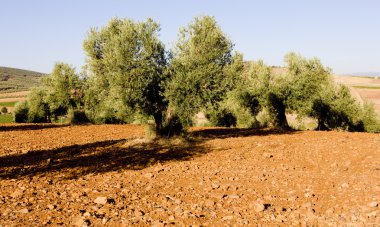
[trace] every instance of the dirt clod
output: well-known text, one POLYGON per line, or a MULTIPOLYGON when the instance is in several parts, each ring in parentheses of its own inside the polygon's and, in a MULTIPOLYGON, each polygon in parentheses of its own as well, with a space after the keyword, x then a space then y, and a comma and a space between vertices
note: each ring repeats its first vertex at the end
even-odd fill
POLYGON ((105 205, 107 202, 107 197, 97 197, 94 201, 94 203, 102 205, 105 205))

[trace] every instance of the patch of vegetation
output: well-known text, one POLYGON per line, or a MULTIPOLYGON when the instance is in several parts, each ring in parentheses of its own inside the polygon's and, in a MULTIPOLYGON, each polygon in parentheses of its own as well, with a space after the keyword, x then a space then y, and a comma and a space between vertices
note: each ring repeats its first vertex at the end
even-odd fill
POLYGON ((371 86, 357 85, 352 86, 355 88, 364 89, 373 89, 380 90, 380 86, 371 86))
POLYGON ((377 76, 365 76, 357 75, 353 75, 349 77, 361 78, 372 79, 375 79, 379 77, 377 76))
POLYGON ((15 106, 17 102, 0 102, 0 106, 7 107, 14 107, 15 106))
POLYGON ((7 114, 8 113, 8 109, 7 108, 3 106, 0 111, 2 112, 0 113, 7 114))
POLYGON ((20 91, 26 91, 33 87, 39 86, 41 83, 41 79, 45 74, 37 72, 32 71, 13 68, 4 67, 0 67, 0 93, 6 93, 20 91))
POLYGON ((13 118, 12 114, 1 114, 0 117, 0 123, 11 123, 13 122, 13 118))

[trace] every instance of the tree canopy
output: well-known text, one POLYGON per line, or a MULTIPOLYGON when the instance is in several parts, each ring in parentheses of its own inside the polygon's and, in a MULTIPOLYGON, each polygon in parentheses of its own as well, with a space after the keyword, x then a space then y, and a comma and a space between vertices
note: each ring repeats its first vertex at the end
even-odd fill
POLYGON ((166 91, 166 95, 172 109, 179 117, 182 123, 187 126, 191 125, 193 116, 203 108, 212 110, 218 108, 220 102, 225 96, 226 92, 234 87, 234 82, 233 78, 236 71, 242 70, 242 56, 238 54, 233 55, 233 44, 222 31, 213 17, 205 16, 203 17, 195 18, 191 24, 180 30, 179 39, 172 53, 172 58, 170 64, 170 74, 171 78, 166 91))
POLYGON ((162 118, 165 105, 163 98, 163 82, 165 79, 165 72, 167 63, 164 46, 158 37, 160 26, 150 18, 144 22, 138 22, 128 19, 122 19, 114 18, 106 26, 99 29, 91 29, 84 43, 84 47, 87 57, 88 89, 86 95, 86 108, 92 118, 102 117, 107 119, 107 115, 111 115, 109 119, 119 121, 125 120, 125 113, 130 113, 138 111, 145 115, 154 116, 157 127, 161 127, 162 118))

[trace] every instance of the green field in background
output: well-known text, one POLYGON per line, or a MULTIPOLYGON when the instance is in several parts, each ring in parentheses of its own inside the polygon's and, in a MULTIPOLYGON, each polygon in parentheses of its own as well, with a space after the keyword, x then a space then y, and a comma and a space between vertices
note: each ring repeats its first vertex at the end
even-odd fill
POLYGON ((12 123, 13 121, 13 115, 11 114, 1 114, 0 117, 0 123, 12 123))
POLYGON ((380 89, 380 86, 366 86, 356 85, 358 86, 353 86, 354 88, 365 89, 380 89))
POLYGON ((14 107, 17 102, 0 102, 0 106, 3 107, 1 106, 10 107, 14 107))

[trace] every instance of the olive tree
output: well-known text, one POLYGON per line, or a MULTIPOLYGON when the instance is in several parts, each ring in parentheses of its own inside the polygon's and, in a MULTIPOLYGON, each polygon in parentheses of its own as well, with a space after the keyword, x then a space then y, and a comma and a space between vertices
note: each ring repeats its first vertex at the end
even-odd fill
POLYGON ((267 105, 269 112, 272 116, 274 126, 282 128, 289 128, 285 113, 295 113, 300 117, 310 116, 315 102, 324 90, 332 84, 331 74, 329 69, 324 67, 321 63, 319 59, 315 58, 308 59, 294 53, 290 53, 285 56, 286 72, 280 74, 275 76, 271 86, 269 88, 266 95, 267 105))
MULTIPOLYGON (((352 131, 364 131, 365 129, 362 112, 363 114, 365 112, 361 104, 352 97, 351 92, 347 86, 341 85, 332 85, 332 86, 321 92, 321 96, 315 100, 311 114, 311 116, 317 118, 318 122, 318 130, 323 130, 338 129, 352 131)), ((366 117, 366 116, 363 117, 371 122, 371 116, 366 117)))
POLYGON ((273 127, 284 128, 289 128, 286 118, 286 101, 289 96, 289 76, 285 73, 273 73, 272 67, 265 65, 262 60, 254 62, 245 62, 245 69, 238 81, 238 85, 230 94, 231 100, 229 106, 238 106, 236 113, 239 121, 239 116, 243 118, 246 123, 245 126, 251 127, 266 126, 269 122, 273 127), (260 122, 256 119, 259 113, 265 113, 268 122, 260 122), (248 111, 251 120, 249 120, 244 113, 248 111))
POLYGON ((328 86, 331 86, 332 82, 331 74, 330 69, 323 66, 319 59, 315 58, 307 59, 301 56, 294 53, 290 53, 285 56, 285 61, 287 65, 289 79, 291 92, 289 97, 287 101, 288 108, 294 111, 298 114, 302 116, 308 116, 312 109, 314 101, 318 98, 320 93, 324 91, 328 86))
POLYGON ((28 121, 29 109, 28 102, 26 101, 19 101, 21 102, 17 102, 13 111, 13 121, 17 123, 27 123, 28 121))
POLYGON ((170 104, 170 109, 180 120, 184 126, 190 126, 192 123, 192 119, 196 113, 202 110, 206 111, 213 111, 218 109, 220 103, 225 97, 227 91, 231 90, 234 86, 236 74, 242 69, 242 56, 238 54, 233 55, 233 44, 222 31, 220 27, 216 22, 214 18, 209 16, 195 18, 193 22, 186 27, 181 29, 179 33, 179 39, 171 53, 172 57, 170 63, 170 74, 171 78, 167 86, 165 94, 170 104))
POLYGON ((51 122, 53 116, 55 119, 57 116, 66 115, 69 109, 75 109, 81 106, 83 93, 82 88, 82 82, 78 75, 75 73, 75 69, 67 64, 63 63, 57 63, 54 67, 53 72, 42 79, 42 86, 32 89, 28 95, 27 101, 19 105, 14 111, 15 117, 15 122, 32 122, 36 123, 45 122, 51 122))
POLYGON ((66 115, 69 109, 76 109, 81 107, 83 93, 82 88, 82 82, 74 68, 67 64, 63 63, 57 63, 54 67, 53 72, 43 79, 43 87, 46 92, 46 101, 49 107, 51 115, 55 118, 61 115, 66 115))
POLYGON ((266 97, 271 85, 271 68, 267 66, 261 60, 256 62, 245 62, 243 72, 236 76, 236 84, 235 88, 227 93, 227 99, 223 102, 223 106, 224 106, 234 113, 237 119, 237 125, 240 127, 256 127, 260 125, 257 119, 258 114, 265 106, 266 97))
POLYGON ((248 109, 253 118, 263 109, 270 115, 270 123, 275 127, 287 129, 289 126, 286 117, 286 113, 296 113, 299 117, 310 116, 314 106, 315 101, 319 98, 325 89, 333 83, 330 77, 330 71, 321 64, 317 58, 307 59, 294 53, 290 53, 285 56, 286 67, 280 72, 274 73, 272 68, 265 65, 262 61, 246 63, 246 68, 240 80, 241 85, 234 91, 235 96, 234 98, 235 102, 248 109))
POLYGON ((316 118, 318 122, 317 130, 321 130, 338 129, 352 131, 356 131, 373 130, 373 127, 376 127, 376 118, 373 114, 370 106, 366 105, 362 106, 358 101, 353 98, 350 90, 347 86, 335 84, 332 79, 330 70, 322 65, 319 59, 315 58, 307 59, 293 53, 289 53, 285 58, 287 64, 289 80, 289 86, 290 90, 285 103, 289 112, 294 112, 299 116, 310 116, 316 118))
POLYGON ((8 111, 7 107, 3 106, 0 111, 2 114, 7 114, 8 112, 8 111))
POLYGON ((29 93, 27 98, 28 112, 28 118, 27 122, 38 123, 51 122, 50 115, 51 117, 49 105, 46 100, 46 91, 43 87, 39 87, 37 88, 33 88, 30 93, 29 93))
POLYGON ((163 82, 165 79, 166 61, 165 47, 159 39, 160 26, 150 18, 143 22, 138 22, 128 19, 122 19, 114 18, 105 26, 99 29, 94 28, 90 30, 87 37, 84 42, 84 47, 87 57, 87 88, 85 98, 86 109, 90 118, 95 119, 110 116, 110 121, 118 121, 123 122, 129 115, 137 112, 154 118, 157 131, 162 127, 163 117, 163 111, 165 111, 166 104, 163 98, 163 82))

